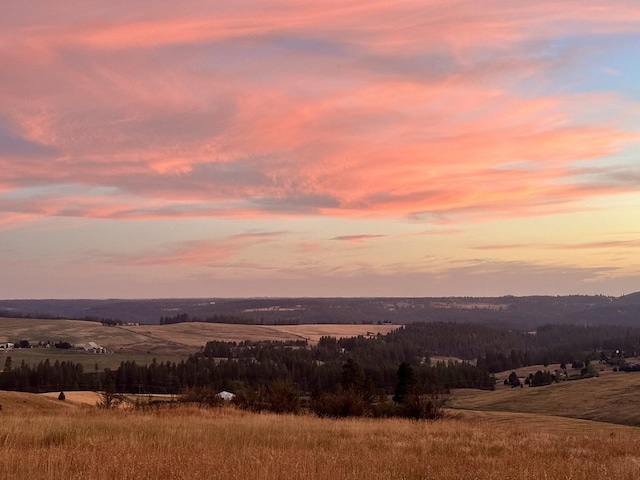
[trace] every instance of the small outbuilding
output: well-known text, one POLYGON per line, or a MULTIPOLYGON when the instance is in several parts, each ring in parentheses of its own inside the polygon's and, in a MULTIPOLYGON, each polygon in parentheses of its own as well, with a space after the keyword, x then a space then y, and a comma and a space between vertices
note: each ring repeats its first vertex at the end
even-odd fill
POLYGON ((218 393, 217 392, 216 396, 221 399, 225 401, 229 401, 233 400, 236 396, 236 395, 230 392, 226 391, 222 391, 218 393))
POLYGON ((94 342, 89 342, 84 346, 84 350, 88 352, 95 353, 106 353, 106 349, 105 348, 98 345, 94 342))

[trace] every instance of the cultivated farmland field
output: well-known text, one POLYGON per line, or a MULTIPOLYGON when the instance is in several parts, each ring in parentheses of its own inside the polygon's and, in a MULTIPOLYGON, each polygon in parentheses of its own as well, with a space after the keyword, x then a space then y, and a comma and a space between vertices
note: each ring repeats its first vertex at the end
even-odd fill
MULTIPOLYGON (((385 334, 399 327, 395 325, 365 325, 315 324, 279 326, 220 324, 194 322, 165 325, 150 325, 109 327, 96 322, 68 320, 12 319, 0 317, 0 342, 26 340, 33 344, 40 342, 68 342, 79 348, 91 341, 108 349, 108 354, 92 354, 77 349, 65 350, 50 348, 15 349, 11 353, 14 362, 18 364, 23 360, 29 364, 36 364, 46 359, 82 363, 85 369, 94 370, 96 363, 100 371, 106 367, 114 369, 124 360, 134 360, 139 363, 150 363, 154 357, 159 361, 179 361, 198 351, 209 341, 215 340, 240 342, 246 340, 256 341, 265 340, 273 341, 308 340, 311 345, 317 343, 321 336, 347 337, 351 336, 385 334)), ((0 368, 3 364, 2 359, 4 354, 0 354, 0 368)))
POLYGON ((614 478, 622 480, 636 479, 640 463, 640 437, 637 428, 537 415, 461 412, 436 422, 361 419, 339 420, 321 419, 307 415, 299 416, 247 413, 228 407, 207 409, 185 406, 152 410, 105 410, 31 394, 0 392, 0 402, 5 406, 0 413, 0 468, 14 479, 153 479, 163 478, 180 479, 364 479, 573 479, 614 478))

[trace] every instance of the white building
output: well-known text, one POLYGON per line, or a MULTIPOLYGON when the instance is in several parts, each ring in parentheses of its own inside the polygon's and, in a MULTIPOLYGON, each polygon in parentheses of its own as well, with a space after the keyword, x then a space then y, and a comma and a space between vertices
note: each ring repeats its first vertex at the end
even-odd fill
POLYGON ((105 348, 98 345, 94 342, 89 342, 84 346, 84 350, 88 352, 95 353, 106 353, 106 349, 105 348))
POLYGON ((233 400, 236 396, 236 395, 230 392, 226 391, 222 391, 215 395, 219 398, 220 398, 225 401, 229 401, 233 400))

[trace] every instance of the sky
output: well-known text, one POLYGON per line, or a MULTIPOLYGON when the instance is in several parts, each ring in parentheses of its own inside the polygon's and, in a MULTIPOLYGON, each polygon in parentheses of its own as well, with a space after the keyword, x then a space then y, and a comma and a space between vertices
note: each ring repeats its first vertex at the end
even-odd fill
POLYGON ((620 296, 640 290, 640 5, 637 1, 543 0, 534 2, 413 0, 375 1, 156 1, 4 1, 0 11, 0 298, 53 298, 473 296, 597 294, 620 296))

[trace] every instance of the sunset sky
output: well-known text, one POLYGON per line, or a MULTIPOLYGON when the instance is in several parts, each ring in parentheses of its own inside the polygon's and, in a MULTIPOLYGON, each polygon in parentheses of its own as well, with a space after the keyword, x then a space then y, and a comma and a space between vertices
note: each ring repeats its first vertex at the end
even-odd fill
POLYGON ((0 298, 110 298, 293 296, 465 296, 597 294, 620 295, 640 290, 640 1, 597 1, 318 1, 44 1, 3 2, 0 20, 0 298))

